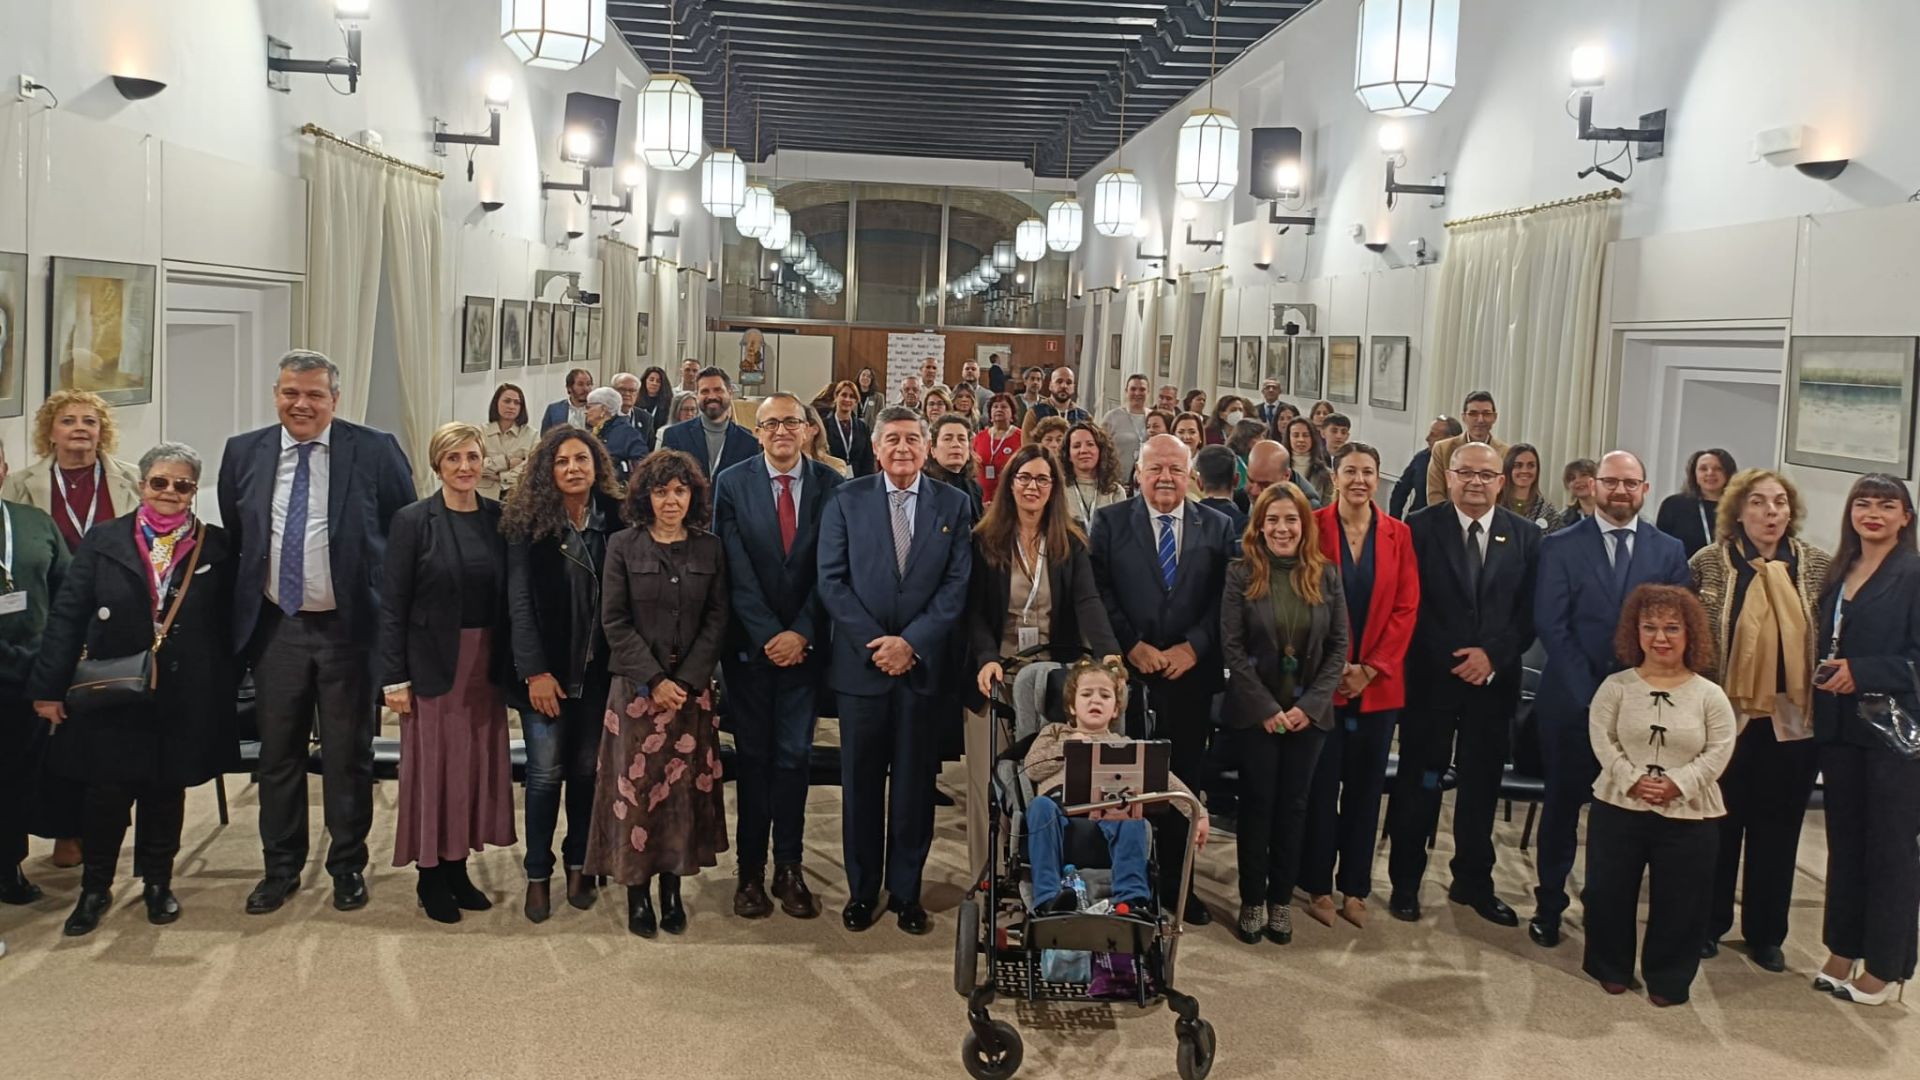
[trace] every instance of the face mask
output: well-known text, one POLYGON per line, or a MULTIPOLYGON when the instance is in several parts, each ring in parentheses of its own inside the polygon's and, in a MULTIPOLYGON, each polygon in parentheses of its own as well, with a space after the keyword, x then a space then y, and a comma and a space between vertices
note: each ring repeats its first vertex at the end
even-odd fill
POLYGON ((1236 425, 1244 419, 1244 413, 1240 411, 1236 410, 1227 413, 1225 419, 1229 426, 1236 425))

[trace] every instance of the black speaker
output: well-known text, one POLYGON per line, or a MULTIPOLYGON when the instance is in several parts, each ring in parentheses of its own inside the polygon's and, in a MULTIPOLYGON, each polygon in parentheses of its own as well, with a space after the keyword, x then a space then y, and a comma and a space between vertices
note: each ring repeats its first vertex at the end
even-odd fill
POLYGON ((575 92, 567 94, 562 138, 577 130, 584 131, 592 137, 593 146, 583 165, 596 168, 612 167, 614 161, 619 121, 620 103, 618 99, 575 92))
POLYGON ((1278 168, 1284 164, 1292 164, 1304 176, 1304 164, 1302 160, 1302 132, 1297 128, 1289 127, 1251 128, 1250 137, 1251 157, 1248 189, 1250 197, 1257 201, 1273 200, 1280 197, 1276 175, 1278 168))

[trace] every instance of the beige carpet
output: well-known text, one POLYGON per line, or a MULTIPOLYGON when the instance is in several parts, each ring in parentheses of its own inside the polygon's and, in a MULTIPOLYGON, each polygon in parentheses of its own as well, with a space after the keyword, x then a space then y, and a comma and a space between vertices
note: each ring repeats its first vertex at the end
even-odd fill
MULTIPOLYGON (((952 990, 953 908, 960 896, 965 846, 959 810, 942 808, 926 893, 936 930, 911 939, 887 921, 859 936, 842 930, 837 789, 813 793, 807 855, 828 914, 813 922, 732 918, 730 863, 687 884, 693 924, 685 938, 645 941, 626 935, 618 889, 585 914, 560 904, 551 922, 535 928, 517 913, 523 884, 517 849, 475 856, 474 875, 500 906, 447 929, 416 912, 412 871, 389 869, 395 785, 378 788, 371 907, 352 915, 332 911, 317 855, 303 889, 279 915, 249 918, 240 909, 260 869, 252 788, 233 791, 233 825, 218 827, 211 787, 191 793, 177 889, 186 914, 172 928, 149 927, 138 905, 138 883, 122 877, 114 910, 92 937, 69 941, 58 930, 78 888, 78 870, 53 870, 38 846, 27 868, 50 895, 33 909, 0 908, 0 932, 12 950, 0 963, 0 1075, 7 1078, 354 1077, 747 1077, 762 1078, 959 1076, 965 1006, 952 990)), ((1841 1004, 1808 989, 1818 951, 1823 835, 1817 813, 1808 825, 1787 975, 1765 974, 1732 947, 1705 965, 1690 1007, 1657 1011, 1640 996, 1609 998, 1579 972, 1579 934, 1551 953, 1444 902, 1445 832, 1425 892, 1427 920, 1410 927, 1377 912, 1373 929, 1325 928, 1300 917, 1293 946, 1242 946, 1218 922, 1185 938, 1178 974, 1219 1032, 1218 1077, 1725 1077, 1920 1076, 1920 1002, 1874 1010, 1841 1004)), ((1022 1077, 1174 1077, 1173 1019, 1163 1007, 1031 1007, 1005 1002, 996 1013, 1019 1024, 1027 1043, 1022 1077)), ((1502 894, 1523 911, 1532 861, 1518 850, 1519 815, 1499 828, 1502 894)), ((1220 915, 1232 901, 1233 840, 1224 836, 1203 855, 1201 891, 1220 915)), ((965 787, 957 767, 948 767, 948 790, 965 787)))

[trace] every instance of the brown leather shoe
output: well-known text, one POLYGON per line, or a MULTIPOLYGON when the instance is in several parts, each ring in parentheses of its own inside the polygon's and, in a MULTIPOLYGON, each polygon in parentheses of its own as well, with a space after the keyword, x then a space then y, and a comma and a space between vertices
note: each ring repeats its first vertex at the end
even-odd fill
POLYGON ((1309 904, 1305 908, 1306 914, 1314 920, 1324 926, 1332 927, 1336 913, 1336 908, 1330 895, 1322 895, 1311 896, 1309 904))
POLYGON ((1355 927, 1363 930, 1366 925, 1368 909, 1366 903, 1363 899, 1352 897, 1346 897, 1340 909, 1339 915, 1355 927))
POLYGON ((784 913, 794 918, 811 919, 818 916, 819 908, 805 881, 804 873, 801 864, 777 865, 772 892, 781 902, 781 908, 784 913))
POLYGON ((766 918, 772 914, 773 906, 764 887, 764 871, 752 871, 742 870, 733 900, 733 910, 737 917, 752 919, 766 918))
POLYGON ((535 924, 544 922, 551 916, 550 882, 544 881, 529 881, 523 910, 527 919, 535 924))

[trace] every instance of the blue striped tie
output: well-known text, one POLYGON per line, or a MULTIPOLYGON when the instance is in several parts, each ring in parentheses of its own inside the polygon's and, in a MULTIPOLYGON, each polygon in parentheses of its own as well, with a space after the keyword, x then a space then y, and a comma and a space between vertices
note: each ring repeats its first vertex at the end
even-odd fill
POLYGON ((1161 514, 1158 519, 1160 523, 1160 530, 1158 544, 1158 561, 1164 587, 1168 590, 1172 589, 1175 577, 1176 563, 1175 543, 1173 531, 1173 517, 1169 514, 1161 514))

